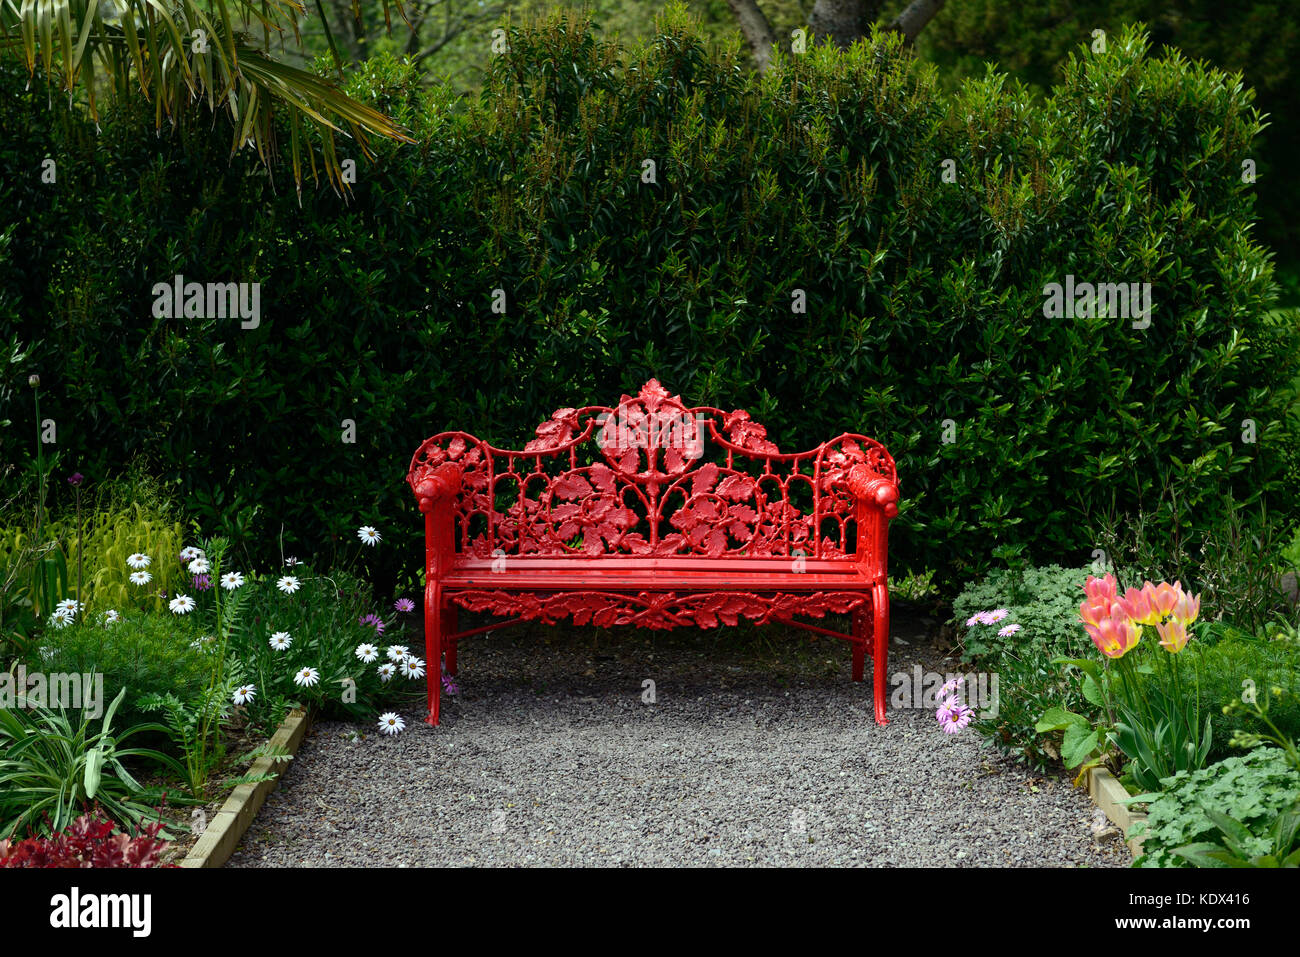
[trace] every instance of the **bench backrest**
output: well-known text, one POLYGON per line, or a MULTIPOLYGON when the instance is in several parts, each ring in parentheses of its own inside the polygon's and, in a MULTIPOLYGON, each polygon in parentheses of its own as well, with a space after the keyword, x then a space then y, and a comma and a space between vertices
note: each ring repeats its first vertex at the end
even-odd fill
POLYGON ((443 432, 425 441, 414 456, 407 479, 431 520, 436 477, 455 490, 451 506, 455 552, 479 557, 597 557, 602 555, 760 559, 806 556, 810 560, 851 560, 871 543, 858 541, 855 503, 845 480, 848 469, 861 463, 873 475, 896 483, 895 463, 882 445, 862 435, 844 434, 807 452, 783 455, 746 412, 686 406, 653 379, 634 397, 625 395, 616 406, 557 410, 522 450, 501 450, 466 432, 443 432))

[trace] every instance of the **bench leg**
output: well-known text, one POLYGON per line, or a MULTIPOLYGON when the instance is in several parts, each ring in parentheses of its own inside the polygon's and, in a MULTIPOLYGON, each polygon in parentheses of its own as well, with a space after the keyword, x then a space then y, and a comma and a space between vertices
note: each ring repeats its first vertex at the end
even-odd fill
POLYGON ((860 609, 855 609, 852 614, 852 633, 854 640, 852 647, 852 681, 861 683, 864 679, 864 669, 866 644, 870 636, 868 632, 869 626, 866 613, 860 609))
POLYGON ((889 599, 887 583, 877 583, 873 589, 873 675, 875 718, 878 725, 886 725, 886 692, 889 626, 889 599))
MULTIPOLYGON (((449 638, 445 643, 444 653, 446 662, 446 669, 449 677, 457 677, 457 654, 458 642, 453 638, 449 638)), ((458 627, 457 609, 453 606, 447 605, 444 610, 442 622, 443 620, 444 633, 449 636, 454 635, 458 627)))
POLYGON ((439 725, 439 716, 441 681, 442 645, 442 619, 444 614, 436 581, 427 585, 425 599, 426 669, 428 708, 427 723, 432 726, 439 725))

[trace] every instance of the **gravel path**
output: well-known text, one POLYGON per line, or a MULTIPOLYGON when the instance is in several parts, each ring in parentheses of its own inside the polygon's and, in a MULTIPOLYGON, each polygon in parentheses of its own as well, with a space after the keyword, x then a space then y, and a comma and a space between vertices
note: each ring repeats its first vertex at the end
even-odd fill
MULTIPOLYGON (((1116 836, 1093 838, 1094 806, 1066 777, 1036 775, 982 746, 975 732, 944 735, 929 710, 891 710, 887 728, 874 725, 869 685, 849 682, 849 648, 834 640, 811 641, 773 629, 670 633, 516 630, 466 640, 461 647, 461 693, 444 701, 441 728, 429 728, 408 708, 406 731, 392 739, 342 722, 318 722, 228 866, 618 865, 1129 866, 1128 850, 1116 836), (655 681, 655 704, 642 703, 642 681, 655 681)), ((956 670, 927 639, 921 622, 896 615, 889 671, 956 670)))

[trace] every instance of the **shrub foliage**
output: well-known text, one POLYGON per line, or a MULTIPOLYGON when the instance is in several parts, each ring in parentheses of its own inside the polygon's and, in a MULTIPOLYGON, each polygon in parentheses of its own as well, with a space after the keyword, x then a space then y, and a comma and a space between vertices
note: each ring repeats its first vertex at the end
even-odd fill
POLYGON ((1255 199, 1240 173, 1262 124, 1249 89, 1205 65, 1149 56, 1145 36, 1128 30, 1097 55, 1082 47, 1045 104, 995 72, 944 94, 934 76, 887 33, 842 52, 819 47, 753 77, 739 48, 709 49, 675 8, 652 43, 626 51, 599 38, 581 17, 513 27, 478 102, 456 103, 445 88, 422 91, 412 68, 376 58, 351 77, 352 92, 389 111, 417 137, 415 146, 382 145, 373 164, 360 156, 351 202, 323 188, 299 197, 216 134, 199 110, 163 141, 150 134, 151 107, 108 116, 100 133, 6 73, 0 135, 0 291, 0 307, 14 313, 3 458, 22 461, 33 443, 27 373, 42 373, 42 413, 57 421, 65 461, 93 478, 135 449, 146 449, 204 526, 277 553, 277 543, 324 568, 361 523, 376 525, 414 564, 422 524, 402 480, 411 453, 427 434, 458 426, 503 445, 523 441, 557 407, 609 402, 654 376, 690 402, 749 409, 788 451, 852 430, 880 437, 898 459, 905 501, 892 543, 898 568, 937 568, 947 583, 985 564, 992 539, 1022 541, 1038 560, 1088 559, 1080 523, 1101 496, 1136 510, 1175 480, 1188 487, 1176 521, 1213 522, 1226 494, 1290 505, 1284 471, 1300 441, 1288 413, 1300 352, 1295 326, 1266 315, 1274 291, 1270 255, 1250 238, 1255 199), (198 282, 260 282, 260 320, 155 317, 153 287, 178 275, 198 282), (1045 285, 1076 282, 1152 284, 1153 313, 1145 330, 1120 315, 1045 318, 1045 285), (56 160, 57 182, 41 181, 45 157, 56 160))

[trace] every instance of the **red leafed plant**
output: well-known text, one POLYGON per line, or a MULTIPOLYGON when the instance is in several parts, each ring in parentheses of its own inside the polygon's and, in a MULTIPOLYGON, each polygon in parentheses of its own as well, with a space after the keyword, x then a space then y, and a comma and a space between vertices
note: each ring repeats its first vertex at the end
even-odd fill
POLYGON ((61 831, 46 837, 30 837, 21 841, 0 840, 0 868, 76 868, 175 867, 160 862, 160 855, 169 845, 167 841, 159 840, 156 836, 163 826, 161 821, 144 824, 137 835, 133 836, 116 830, 116 825, 96 807, 88 814, 83 814, 61 831))

